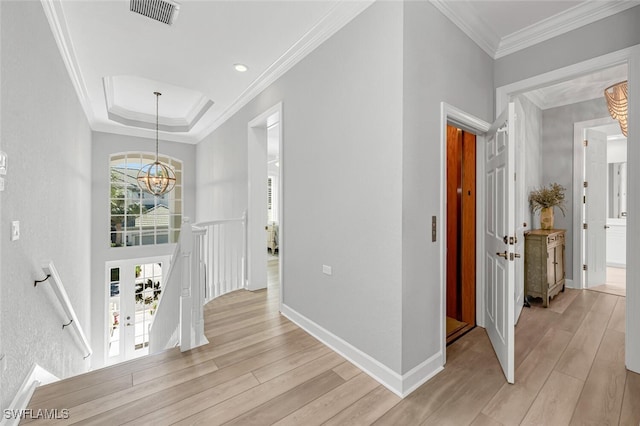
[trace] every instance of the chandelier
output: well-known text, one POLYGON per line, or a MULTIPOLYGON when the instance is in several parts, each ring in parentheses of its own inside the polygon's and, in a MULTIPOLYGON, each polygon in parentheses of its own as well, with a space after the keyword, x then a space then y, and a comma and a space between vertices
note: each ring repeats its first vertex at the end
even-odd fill
POLYGON ((623 134, 626 138, 627 134, 627 129, 628 89, 627 80, 613 85, 605 89, 604 92, 610 114, 612 118, 618 120, 623 134))
POLYGON ((156 96, 156 161, 141 168, 137 176, 137 182, 140 189, 156 196, 162 195, 171 191, 174 187, 176 183, 176 178, 173 169, 159 161, 158 150, 159 117, 158 110, 159 97, 162 93, 154 92, 156 96))

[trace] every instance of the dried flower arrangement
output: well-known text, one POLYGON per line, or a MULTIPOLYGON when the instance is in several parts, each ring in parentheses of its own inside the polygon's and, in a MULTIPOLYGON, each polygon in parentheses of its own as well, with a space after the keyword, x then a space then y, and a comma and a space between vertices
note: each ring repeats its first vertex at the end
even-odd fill
POLYGON ((565 216, 565 194, 566 188, 557 183, 552 183, 548 186, 543 186, 540 188, 530 192, 529 199, 530 208, 534 213, 545 208, 558 207, 565 216))

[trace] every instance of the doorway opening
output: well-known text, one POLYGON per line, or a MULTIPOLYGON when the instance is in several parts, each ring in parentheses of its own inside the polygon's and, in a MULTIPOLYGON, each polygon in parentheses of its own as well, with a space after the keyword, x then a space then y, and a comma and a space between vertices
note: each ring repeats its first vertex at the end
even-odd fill
POLYGON ((449 344, 476 326, 476 135, 449 124, 447 124, 447 213, 447 253, 446 266, 447 270, 446 297, 446 339, 449 344))
POLYGON ((119 260, 106 262, 107 278, 106 289, 108 293, 106 310, 107 314, 107 326, 105 331, 107 364, 113 364, 125 361, 149 354, 149 330, 153 321, 165 282, 167 272, 170 264, 171 256, 162 256, 152 258, 119 260))
POLYGON ((275 114, 267 119, 267 227, 266 231, 267 251, 267 278, 268 288, 278 289, 279 284, 280 240, 280 211, 279 207, 280 189, 280 125, 279 114, 275 114))
POLYGON ((263 289, 279 292, 280 305, 283 299, 283 290, 282 281, 284 220, 283 203, 283 175, 282 171, 283 159, 283 133, 282 104, 278 103, 248 123, 248 214, 247 233, 248 255, 248 279, 247 288, 253 291, 263 289))
POLYGON ((582 229, 582 259, 586 268, 581 275, 584 288, 620 296, 626 296, 626 271, 627 255, 626 251, 627 227, 627 139, 622 133, 617 123, 609 117, 575 124, 576 131, 587 144, 582 146, 584 169, 584 181, 588 182, 583 193, 582 217, 587 229, 582 229))

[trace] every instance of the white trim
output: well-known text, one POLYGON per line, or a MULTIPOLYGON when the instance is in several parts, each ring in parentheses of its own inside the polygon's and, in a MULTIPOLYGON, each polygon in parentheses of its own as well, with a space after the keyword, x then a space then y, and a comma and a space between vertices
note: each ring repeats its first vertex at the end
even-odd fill
POLYGON ((606 2, 594 1, 587 1, 507 35, 500 37, 488 23, 480 16, 469 2, 461 2, 442 0, 429 0, 433 5, 493 59, 497 59, 527 48, 631 8, 636 6, 637 2, 627 1, 606 2))
POLYGON ((492 125, 445 102, 441 102, 440 155, 440 215, 441 219, 438 231, 440 236, 439 249, 441 254, 440 265, 440 290, 441 294, 440 313, 440 350, 443 354, 443 363, 446 362, 446 284, 447 280, 446 271, 446 255, 447 251, 446 238, 447 181, 446 168, 447 160, 446 156, 447 150, 447 124, 450 123, 464 130, 476 134, 476 252, 476 277, 480 277, 476 281, 476 322, 478 326, 484 327, 484 316, 480 313, 484 312, 484 264, 483 260, 484 246, 484 198, 484 135, 492 125))
POLYGON ((22 410, 26 409, 35 391, 36 387, 58 381, 60 379, 37 364, 34 363, 17 392, 7 410, 5 410, 2 421, 0 421, 0 425, 5 426, 10 426, 19 425, 21 418, 17 416, 7 419, 6 416, 7 412, 12 413, 18 413, 22 410))
POLYGON ((585 181, 584 168, 584 133, 587 128, 614 123, 616 123, 610 116, 601 118, 574 123, 573 166, 573 243, 573 257, 572 261, 573 269, 573 277, 572 288, 583 289, 587 288, 586 283, 583 282, 583 276, 582 265, 586 262, 584 250, 583 231, 582 224, 584 223, 582 198, 584 194, 584 189, 583 182, 585 181))
POLYGON ((613 2, 595 1, 584 1, 576 6, 510 34, 502 38, 495 52, 494 60, 566 33, 636 6, 639 4, 631 1, 617 1, 613 2))
POLYGON ((399 397, 403 398, 441 371, 444 360, 443 352, 439 352, 429 358, 403 375, 399 374, 366 353, 307 318, 288 306, 283 304, 281 314, 330 348, 348 360, 399 397))
POLYGON ((566 288, 570 288, 574 289, 576 288, 575 285, 574 280, 570 279, 565 279, 565 286, 566 288))
MULTIPOLYGON (((628 173, 627 180, 637 185, 628 185, 628 201, 627 236, 640 235, 640 189, 636 183, 640 181, 640 121, 636 119, 640 116, 640 45, 636 45, 632 50, 629 56, 628 67, 628 88, 629 92, 628 115, 633 118, 629 122, 627 151, 628 173)), ((627 260, 626 279, 626 338, 625 342, 626 354, 626 366, 630 370, 640 374, 640 331, 638 327, 640 323, 640 263, 627 260)), ((640 238, 631 238, 627 237, 627 253, 640 253, 640 238)))
POLYGON ((484 51, 493 58, 495 58, 496 51, 501 41, 499 35, 471 8, 467 2, 461 2, 446 0, 429 0, 432 4, 461 30, 484 51))
POLYGON ((62 8, 62 4, 60 0, 41 0, 43 8, 62 58, 85 114, 90 125, 93 128, 95 120, 89 97, 87 93, 87 89, 78 64, 72 42, 62 8))
POLYGON ((496 116, 500 114, 506 107, 509 101, 509 97, 514 96, 535 89, 571 79, 628 62, 630 55, 634 49, 633 47, 624 49, 597 57, 581 62, 567 66, 499 87, 496 90, 496 116))

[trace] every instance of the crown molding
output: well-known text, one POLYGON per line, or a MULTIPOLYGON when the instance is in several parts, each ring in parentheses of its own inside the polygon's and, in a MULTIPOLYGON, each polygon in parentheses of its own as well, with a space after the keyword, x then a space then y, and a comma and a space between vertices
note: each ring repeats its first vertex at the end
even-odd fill
POLYGON ((496 51, 494 60, 550 39, 586 25, 616 14, 640 4, 634 1, 617 1, 613 2, 591 1, 586 1, 565 11, 550 17, 506 36, 502 38, 496 51))
POLYGON ((430 0, 431 3, 490 56, 494 58, 498 47, 500 43, 500 38, 486 22, 480 18, 478 14, 473 11, 468 2, 462 2, 447 0, 430 0))
POLYGON ((40 0, 62 58, 90 126, 91 128, 95 123, 95 119, 87 92, 86 86, 79 68, 65 18, 60 0, 40 0))
POLYGON ((270 85, 283 75, 301 60, 372 4, 376 0, 361 0, 355 1, 343 0, 338 3, 312 28, 306 33, 291 47, 259 76, 251 84, 241 95, 232 102, 214 122, 196 135, 199 141, 203 139, 215 130, 270 85))

